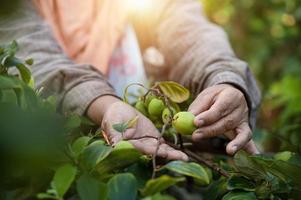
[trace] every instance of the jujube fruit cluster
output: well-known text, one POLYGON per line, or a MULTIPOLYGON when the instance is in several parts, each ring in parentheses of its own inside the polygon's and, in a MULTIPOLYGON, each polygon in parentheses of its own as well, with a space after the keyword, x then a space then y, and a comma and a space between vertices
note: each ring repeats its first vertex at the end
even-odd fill
POLYGON ((169 100, 168 104, 162 97, 159 97, 151 93, 150 93, 144 97, 140 97, 138 101, 134 105, 136 109, 151 120, 158 129, 161 129, 165 123, 167 128, 164 134, 170 135, 177 133, 184 135, 190 135, 198 128, 194 125, 194 121, 195 117, 192 113, 181 110, 178 104, 169 100))

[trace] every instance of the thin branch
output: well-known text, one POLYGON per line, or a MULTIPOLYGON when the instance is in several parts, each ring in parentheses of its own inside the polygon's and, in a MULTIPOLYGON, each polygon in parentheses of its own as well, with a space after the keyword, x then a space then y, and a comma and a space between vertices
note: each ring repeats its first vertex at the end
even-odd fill
POLYGON ((219 166, 212 162, 201 157, 195 153, 189 150, 185 149, 182 150, 182 149, 176 145, 175 145, 172 143, 166 143, 169 145, 174 148, 178 150, 181 150, 185 153, 191 158, 192 158, 198 162, 203 164, 215 171, 219 173, 221 175, 225 177, 229 177, 230 176, 228 172, 221 168, 219 166))
POLYGON ((179 140, 180 148, 183 152, 184 149, 183 140, 182 135, 178 133, 177 135, 179 140))
MULTIPOLYGON (((221 175, 225 177, 229 177, 229 173, 221 168, 219 166, 212 162, 203 158, 195 153, 189 150, 182 148, 177 145, 165 141, 165 143, 174 148, 175 149, 180 150, 187 154, 189 157, 191 159, 205 165, 213 170, 217 172, 221 175)), ((156 151, 153 156, 152 160, 153 170, 154 168, 152 178, 155 178, 156 168, 156 161, 155 159, 157 155, 161 142, 160 140, 162 136, 161 137, 149 136, 143 136, 139 137, 126 139, 124 139, 128 141, 131 140, 137 140, 147 138, 158 140, 158 145, 156 151)), ((163 127, 161 132, 161 136, 164 131, 165 127, 163 127)), ((183 144, 186 145, 188 144, 183 144)))
POLYGON ((128 89, 132 86, 139 86, 147 90, 150 90, 143 85, 144 84, 136 83, 132 83, 130 84, 126 87, 124 91, 123 99, 127 104, 128 102, 128 97, 127 99, 128 89))
POLYGON ((167 124, 164 124, 161 130, 160 134, 158 138, 158 142, 155 153, 154 154, 152 158, 153 171, 152 175, 152 179, 154 179, 156 175, 156 159, 159 149, 161 142, 162 141, 160 141, 165 131, 167 124))
POLYGON ((160 138, 153 136, 146 136, 148 135, 144 136, 138 137, 133 138, 123 139, 127 141, 132 140, 138 140, 148 138, 154 139, 158 140, 160 138))

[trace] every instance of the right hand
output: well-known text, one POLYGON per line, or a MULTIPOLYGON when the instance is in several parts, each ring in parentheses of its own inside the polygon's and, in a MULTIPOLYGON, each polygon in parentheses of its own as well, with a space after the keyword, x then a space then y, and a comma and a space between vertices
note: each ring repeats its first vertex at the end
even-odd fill
MULTIPOLYGON (((157 138, 158 138, 160 134, 151 121, 138 111, 129 105, 116 98, 112 96, 103 96, 94 101, 90 106, 88 110, 88 116, 94 121, 99 124, 104 131, 107 135, 112 145, 114 145, 123 139, 130 141, 138 150, 145 154, 151 155, 155 154, 157 148, 158 142, 157 138), (128 129, 122 134, 113 129, 112 125, 126 122, 136 117, 138 115, 138 120, 136 124, 133 128, 128 129), (143 138, 145 136, 150 136, 155 138, 147 137, 143 138), (134 139, 139 138, 141 139, 134 139)), ((158 151, 158 156, 170 160, 188 160, 187 155, 180 151, 174 149, 168 145, 164 143, 164 139, 161 139, 158 151)))

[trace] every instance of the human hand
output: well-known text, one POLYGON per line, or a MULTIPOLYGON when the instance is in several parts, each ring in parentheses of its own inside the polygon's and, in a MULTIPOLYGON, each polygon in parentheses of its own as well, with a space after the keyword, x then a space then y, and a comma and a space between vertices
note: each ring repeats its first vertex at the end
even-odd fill
MULTIPOLYGON (((106 97, 102 97, 94 101, 91 105, 88 110, 88 114, 96 123, 100 124, 105 133, 106 133, 111 144, 114 145, 123 139, 130 141, 134 146, 136 148, 145 154, 152 155, 155 153, 158 145, 158 140, 155 138, 158 138, 160 134, 151 121, 135 109, 129 105, 112 96, 108 96, 106 97), (128 129, 122 134, 113 129, 112 125, 116 124, 123 123, 135 118, 138 117, 138 120, 134 127, 128 129)), ((187 155, 180 151, 174 149, 168 145, 164 143, 163 138, 160 143, 157 155, 164 158, 171 160, 188 160, 187 155)))
POLYGON ((190 106, 188 110, 196 116, 195 121, 195 125, 199 128, 192 134, 192 140, 197 141, 206 138, 222 135, 224 135, 231 140, 226 148, 227 153, 232 155, 240 149, 244 148, 248 152, 252 154, 259 153, 252 139, 252 132, 249 126, 248 119, 248 106, 243 93, 234 87, 228 84, 221 84, 219 85, 213 86, 206 89, 200 93, 190 106))

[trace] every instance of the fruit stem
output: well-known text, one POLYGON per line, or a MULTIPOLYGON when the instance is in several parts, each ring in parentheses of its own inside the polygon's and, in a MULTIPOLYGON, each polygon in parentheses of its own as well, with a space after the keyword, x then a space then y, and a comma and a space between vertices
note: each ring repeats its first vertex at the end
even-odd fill
POLYGON ((184 151, 183 140, 182 135, 178 133, 177 135, 179 139, 180 148, 183 152, 184 151))
POLYGON ((156 150, 152 158, 152 163, 153 169, 152 178, 153 180, 156 176, 156 159, 158 152, 161 142, 161 139, 164 133, 167 126, 167 124, 164 124, 161 130, 160 134, 158 138, 158 141, 157 145, 156 150))
POLYGON ((128 89, 132 86, 139 86, 149 91, 150 90, 143 85, 144 84, 136 83, 132 83, 130 84, 125 88, 123 98, 124 102, 128 103, 128 98, 127 97, 128 93, 128 89))

